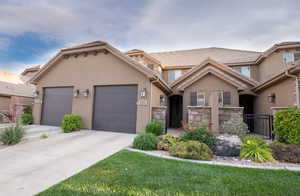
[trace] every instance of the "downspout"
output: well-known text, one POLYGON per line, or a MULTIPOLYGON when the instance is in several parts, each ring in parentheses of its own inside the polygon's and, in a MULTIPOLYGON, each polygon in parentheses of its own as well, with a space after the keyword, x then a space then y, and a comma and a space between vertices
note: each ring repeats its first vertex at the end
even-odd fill
POLYGON ((285 72, 284 72, 286 76, 290 77, 295 79, 296 85, 296 104, 297 108, 300 108, 299 92, 299 78, 297 76, 289 74, 286 62, 284 59, 284 64, 286 67, 285 72))

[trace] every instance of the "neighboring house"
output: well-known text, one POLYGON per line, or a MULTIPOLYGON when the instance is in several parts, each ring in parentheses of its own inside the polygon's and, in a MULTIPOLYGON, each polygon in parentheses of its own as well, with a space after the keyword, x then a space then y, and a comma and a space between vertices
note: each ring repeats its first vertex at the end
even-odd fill
POLYGON ((235 119, 242 120, 244 114, 271 114, 276 109, 284 107, 299 107, 299 86, 298 77, 300 60, 300 42, 287 42, 276 44, 264 52, 260 52, 219 48, 209 48, 153 53, 148 53, 136 49, 123 53, 105 42, 97 41, 69 48, 63 49, 32 78, 31 82, 37 86, 34 114, 35 123, 50 125, 60 125, 63 115, 69 113, 78 114, 83 118, 84 128, 102 130, 133 133, 143 131, 147 123, 153 120, 165 122, 168 127, 180 127, 182 121, 196 124, 200 124, 206 121, 212 122, 212 130, 217 131, 226 120, 235 119))
MULTIPOLYGON (((26 84, 27 81, 31 78, 28 74, 28 72, 25 72, 27 69, 20 75, 16 74, 5 71, 0 71, 0 112, 5 115, 10 116, 11 120, 11 121, 15 121, 23 111, 23 108, 30 106, 32 106, 33 100, 33 94, 35 90, 34 86, 30 84, 26 84)), ((1 114, 1 119, 5 121, 6 121, 10 120, 6 118, 4 120, 2 115, 1 114)), ((35 73, 40 70, 38 68, 35 72, 35 73)))

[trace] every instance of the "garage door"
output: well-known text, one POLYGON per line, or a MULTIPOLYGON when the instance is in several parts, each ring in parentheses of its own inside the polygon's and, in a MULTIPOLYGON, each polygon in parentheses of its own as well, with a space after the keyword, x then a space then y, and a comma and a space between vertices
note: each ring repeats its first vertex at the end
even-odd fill
POLYGON ((127 86, 101 86, 95 87, 94 108, 93 129, 98 130, 131 133, 136 133, 136 118, 137 108, 136 104, 137 100, 137 85, 129 85, 127 86))
POLYGON ((67 88, 63 87, 65 88, 45 88, 44 91, 43 107, 41 124, 45 125, 60 126, 64 115, 67 114, 72 114, 72 110, 73 88, 67 88))

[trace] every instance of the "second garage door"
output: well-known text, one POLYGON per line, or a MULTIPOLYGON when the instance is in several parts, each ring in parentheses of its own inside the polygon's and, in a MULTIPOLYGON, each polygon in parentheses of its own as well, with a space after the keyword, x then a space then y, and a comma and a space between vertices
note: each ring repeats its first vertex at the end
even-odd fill
POLYGON ((94 108, 93 125, 93 129, 98 130, 131 133, 136 133, 136 126, 137 106, 136 104, 137 100, 137 85, 125 85, 123 86, 99 86, 95 87, 94 108))

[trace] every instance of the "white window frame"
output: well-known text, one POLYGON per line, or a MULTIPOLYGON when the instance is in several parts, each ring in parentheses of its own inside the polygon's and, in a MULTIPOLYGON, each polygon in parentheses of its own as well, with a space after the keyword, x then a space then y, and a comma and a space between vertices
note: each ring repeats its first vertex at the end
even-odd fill
POLYGON ((168 82, 170 83, 178 79, 182 74, 182 70, 170 70, 168 73, 168 82), (170 75, 172 74, 174 79, 171 80, 170 77, 171 79, 170 75))
POLYGON ((197 92, 197 102, 197 106, 205 106, 206 102, 206 97, 205 92, 197 92), (204 97, 200 99, 198 97, 199 96, 201 95, 204 97), (204 104, 199 104, 202 102, 204 104))
POLYGON ((286 53, 282 54, 283 60, 287 63, 291 63, 295 62, 295 57, 294 53, 288 52, 290 53, 286 53), (287 59, 286 56, 289 56, 293 59, 289 60, 287 59))
POLYGON ((238 72, 244 76, 245 76, 249 78, 251 78, 251 66, 249 65, 245 66, 243 66, 233 67, 234 70, 238 72), (247 72, 245 72, 245 69, 247 69, 247 72))

